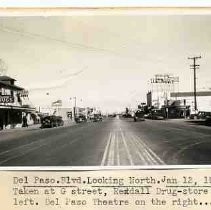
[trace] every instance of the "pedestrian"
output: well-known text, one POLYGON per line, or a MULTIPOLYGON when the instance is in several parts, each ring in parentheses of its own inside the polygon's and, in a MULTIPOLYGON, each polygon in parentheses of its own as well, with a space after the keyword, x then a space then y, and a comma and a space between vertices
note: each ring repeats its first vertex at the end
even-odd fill
POLYGON ((28 127, 27 118, 26 116, 23 116, 23 123, 22 127, 28 127))

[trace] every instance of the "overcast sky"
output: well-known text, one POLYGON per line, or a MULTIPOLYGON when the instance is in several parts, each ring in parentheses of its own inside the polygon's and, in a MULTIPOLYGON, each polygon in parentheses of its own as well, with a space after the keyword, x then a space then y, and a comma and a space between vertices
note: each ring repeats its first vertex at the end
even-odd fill
POLYGON ((149 89, 148 82, 154 74, 171 73, 180 78, 180 91, 189 91, 193 89, 192 83, 193 75, 188 65, 192 63, 187 58, 191 56, 203 56, 198 62, 201 66, 197 73, 198 90, 208 90, 211 86, 210 66, 211 62, 211 17, 207 15, 201 16, 179 15, 175 16, 157 15, 134 15, 94 16, 39 17, 0 17, 0 56, 8 65, 8 74, 18 80, 18 84, 30 90, 30 99, 35 106, 50 104, 53 100, 61 99, 66 107, 72 105, 70 98, 77 96, 79 106, 97 106, 109 111, 123 109, 127 106, 133 106, 139 102, 146 101, 146 93, 149 89))

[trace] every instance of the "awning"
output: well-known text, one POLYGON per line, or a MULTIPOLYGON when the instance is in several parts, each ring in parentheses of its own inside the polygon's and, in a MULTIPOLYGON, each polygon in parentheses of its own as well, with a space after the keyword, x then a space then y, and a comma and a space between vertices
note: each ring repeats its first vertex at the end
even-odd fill
POLYGON ((11 106, 7 105, 7 106, 0 105, 0 111, 1 109, 10 110, 16 110, 25 111, 34 112, 35 110, 35 108, 31 107, 25 107, 11 106))

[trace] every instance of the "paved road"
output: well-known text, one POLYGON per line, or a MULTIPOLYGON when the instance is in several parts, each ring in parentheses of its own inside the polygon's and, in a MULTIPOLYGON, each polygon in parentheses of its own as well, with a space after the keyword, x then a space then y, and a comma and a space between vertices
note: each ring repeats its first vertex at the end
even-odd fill
POLYGON ((158 121, 147 120, 143 122, 134 122, 130 119, 110 119, 95 123, 87 123, 71 126, 48 129, 34 129, 14 130, 10 132, 0 132, 0 165, 3 166, 97 166, 101 165, 105 166, 110 165, 147 165, 180 164, 211 164, 211 127, 208 127, 178 120, 158 121))

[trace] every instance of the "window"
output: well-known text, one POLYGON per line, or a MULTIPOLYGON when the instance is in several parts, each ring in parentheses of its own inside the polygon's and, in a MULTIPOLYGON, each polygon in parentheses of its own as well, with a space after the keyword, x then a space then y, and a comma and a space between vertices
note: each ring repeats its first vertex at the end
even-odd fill
POLYGON ((11 95, 11 90, 3 88, 2 89, 1 91, 2 95, 11 95))

